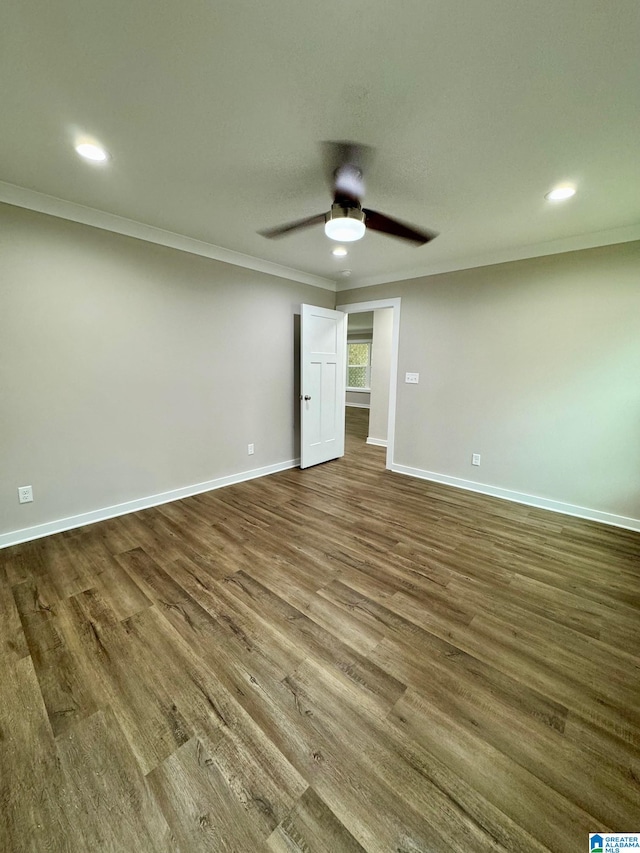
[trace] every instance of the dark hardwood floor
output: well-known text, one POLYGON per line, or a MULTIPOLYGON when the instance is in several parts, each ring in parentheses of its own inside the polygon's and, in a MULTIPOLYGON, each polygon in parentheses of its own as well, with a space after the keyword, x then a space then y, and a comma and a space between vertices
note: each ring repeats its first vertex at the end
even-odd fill
POLYGON ((289 471, 0 551, 0 850, 4 853, 211 851, 423 852, 428 851, 587 851, 589 831, 640 831, 640 535, 385 472, 383 449, 364 445, 367 411, 350 409, 346 458, 304 471, 289 471))

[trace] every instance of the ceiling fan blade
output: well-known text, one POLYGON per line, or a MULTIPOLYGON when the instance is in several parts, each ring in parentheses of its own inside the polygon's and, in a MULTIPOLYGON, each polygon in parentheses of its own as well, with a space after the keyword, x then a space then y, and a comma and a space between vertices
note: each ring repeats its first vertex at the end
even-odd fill
POLYGON ((325 222, 326 213, 322 213, 314 216, 290 222, 274 228, 262 230, 258 232, 261 236, 272 239, 284 236, 294 231, 325 222))
POLYGON ((436 232, 425 230, 419 230, 409 225, 394 219, 374 210, 363 208, 365 215, 365 223, 367 228, 376 231, 395 237, 406 240, 418 245, 423 245, 438 236, 436 232))

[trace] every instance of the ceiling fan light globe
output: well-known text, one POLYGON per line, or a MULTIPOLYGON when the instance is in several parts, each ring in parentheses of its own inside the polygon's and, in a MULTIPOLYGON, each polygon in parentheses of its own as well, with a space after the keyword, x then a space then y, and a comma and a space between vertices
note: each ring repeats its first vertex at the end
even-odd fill
POLYGON ((366 229, 364 222, 350 218, 344 217, 328 220, 325 224, 325 234, 331 239, 340 242, 351 242, 359 240, 364 236, 366 229))
POLYGON ((343 205, 339 201, 335 201, 325 219, 325 234, 331 239, 343 243, 355 242, 364 236, 366 229, 364 212, 359 205, 355 206, 343 205))

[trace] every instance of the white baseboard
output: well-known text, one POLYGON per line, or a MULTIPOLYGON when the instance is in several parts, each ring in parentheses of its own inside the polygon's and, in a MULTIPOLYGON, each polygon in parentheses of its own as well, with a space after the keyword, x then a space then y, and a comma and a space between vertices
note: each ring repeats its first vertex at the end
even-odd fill
MULTIPOLYGON (((300 459, 294 459, 154 495, 10 532, 0 535, 0 549, 97 522, 238 483, 297 467, 300 463, 300 459)), ((423 470, 393 463, 390 468, 394 472, 459 488, 539 508, 640 532, 640 520, 573 505, 423 470)), ((381 440, 367 438, 367 443, 378 444, 381 440)))
POLYGON ((0 534, 0 549, 79 527, 184 498, 223 487, 297 467, 300 463, 299 458, 220 478, 153 495, 69 517, 2 534, 0 534))
POLYGON ((387 448, 387 440, 379 439, 371 437, 367 437, 366 442, 368 444, 387 448))
POLYGON ((587 508, 475 482, 398 464, 392 464, 390 469, 394 472, 467 490, 563 514, 586 519, 618 527, 640 532, 640 520, 587 508))
POLYGON ((371 405, 364 403, 347 402, 344 404, 348 407, 361 408, 369 409, 371 405))

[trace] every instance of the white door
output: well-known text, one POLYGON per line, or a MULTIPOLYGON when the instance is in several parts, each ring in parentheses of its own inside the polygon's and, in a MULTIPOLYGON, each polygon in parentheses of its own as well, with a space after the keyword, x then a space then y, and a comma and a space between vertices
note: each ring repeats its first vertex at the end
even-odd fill
POLYGON ((301 305, 301 468, 312 466, 344 455, 345 422, 346 313, 309 305, 301 305))

